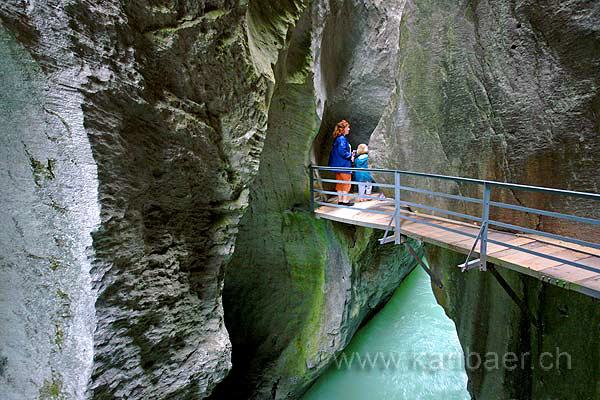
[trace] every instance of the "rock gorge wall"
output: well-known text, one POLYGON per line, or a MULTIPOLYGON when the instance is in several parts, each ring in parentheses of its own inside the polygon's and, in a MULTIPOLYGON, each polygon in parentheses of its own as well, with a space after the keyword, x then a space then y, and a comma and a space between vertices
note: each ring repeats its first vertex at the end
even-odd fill
POLYGON ((237 225, 247 204, 249 183, 257 170, 266 128, 268 106, 274 83, 271 66, 285 42, 287 33, 305 6, 301 1, 269 2, 196 1, 68 1, 28 2, 13 0, 0 4, 2 60, 2 96, 3 184, 2 199, 8 210, 2 235, 2 342, 0 350, 2 391, 15 399, 48 398, 119 398, 142 399, 206 397, 231 368, 231 347, 223 321, 221 297, 224 264, 232 253, 237 225))
POLYGON ((394 86, 399 57, 399 29, 405 0, 394 2, 382 0, 351 0, 341 1, 314 1, 314 12, 315 26, 312 43, 312 50, 314 57, 315 86, 317 91, 317 110, 322 119, 319 134, 314 143, 314 148, 319 150, 324 149, 321 160, 326 164, 331 142, 331 127, 343 118, 351 121, 351 135, 347 136, 355 149, 359 143, 367 143, 382 114, 382 110, 387 106, 394 86))
MULTIPOLYGON (((597 73, 600 62, 599 8, 595 2, 577 1, 566 4, 543 2, 480 1, 459 3, 452 1, 409 1, 405 6, 400 35, 400 64, 396 78, 398 83, 390 104, 371 139, 374 163, 378 166, 570 189, 597 192, 600 182, 597 166, 599 161, 600 78, 597 73)), ((598 208, 586 201, 526 192, 496 192, 493 196, 504 201, 551 209, 579 211, 583 214, 600 216, 598 208)), ((521 221, 550 231, 589 235, 598 233, 582 227, 565 226, 555 219, 526 217, 492 210, 494 217, 521 221)), ((477 188, 470 186, 452 187, 430 181, 419 184, 477 196, 477 188)), ((448 204, 453 208, 479 212, 464 205, 448 204)))
POLYGON ((83 398, 92 365, 95 318, 90 271, 89 251, 92 241, 90 233, 99 223, 98 185, 96 165, 83 126, 82 95, 69 88, 78 83, 77 71, 67 68, 57 71, 44 71, 16 39, 0 25, 0 200, 2 205, 0 239, 0 395, 5 399, 49 399, 53 393, 68 394, 70 398, 83 398))
POLYGON ((474 270, 463 274, 456 266, 464 261, 464 255, 436 247, 426 246, 426 255, 435 272, 441 277, 444 284, 444 290, 434 290, 437 299, 456 324, 458 334, 466 356, 472 353, 478 354, 482 363, 478 366, 477 355, 472 354, 467 372, 469 377, 469 390, 473 399, 577 399, 594 400, 600 397, 600 388, 597 378, 600 373, 600 304, 598 300, 579 293, 544 283, 528 276, 503 268, 497 268, 503 277, 525 302, 531 315, 524 313, 511 299, 491 274, 474 270), (518 361, 504 364, 503 356, 514 354, 518 361), (495 363, 494 354, 499 356, 499 363, 495 363), (534 317, 537 323, 532 322, 530 315, 534 317))
POLYGON ((413 266, 398 249, 379 247, 371 229, 349 229, 314 219, 308 212, 308 162, 320 154, 321 146, 312 146, 323 119, 331 121, 347 112, 362 116, 364 134, 374 127, 394 83, 388 77, 396 69, 395 56, 384 62, 382 53, 396 51, 399 21, 398 9, 385 10, 383 2, 332 1, 309 4, 298 1, 270 3, 133 1, 24 3, 16 0, 1 4, 3 97, 4 181, 10 189, 3 193, 3 204, 10 204, 2 245, 2 317, 1 380, 11 398, 205 398, 231 369, 231 345, 223 323, 222 288, 237 231, 251 188, 252 199, 227 276, 228 323, 237 352, 231 378, 245 383, 238 392, 250 397, 296 398, 346 344, 363 319, 384 302, 413 266), (362 22, 349 31, 339 28, 352 19, 362 22), (370 51, 372 63, 361 62, 360 54, 370 51), (366 92, 348 104, 348 93, 366 92), (255 184, 251 184, 261 159, 261 169, 255 184), (269 120, 269 135, 261 157, 269 120))
MULTIPOLYGON (((400 59, 394 95, 371 139, 372 161, 375 166, 522 183, 575 190, 597 192, 600 185, 600 112, 598 100, 600 95, 600 9, 597 2, 478 1, 474 2, 430 1, 408 1, 404 9, 400 33, 400 59)), ((573 369, 542 371, 533 363, 534 370, 469 370, 469 389, 474 399, 506 398, 525 399, 577 398, 598 399, 600 388, 596 383, 600 365, 599 304, 596 300, 501 269, 502 273, 539 321, 540 327, 534 328, 489 273, 459 273, 456 267, 465 257, 451 252, 427 247, 429 262, 443 279, 445 290, 435 292, 439 301, 456 324, 463 348, 484 355, 488 352, 530 354, 534 361, 544 351, 566 351, 572 356, 573 369)), ((519 192, 493 192, 493 199, 538 208, 564 211, 599 218, 600 210, 591 202, 519 192)), ((598 241, 600 237, 597 229, 564 224, 557 220, 493 211, 493 218, 560 233, 568 233, 598 241)), ((431 180, 418 180, 419 187, 480 197, 473 186, 444 184, 431 180)), ((464 204, 440 201, 444 206, 478 215, 480 210, 464 204)), ((430 198, 414 198, 435 205, 430 198)), ((405 184, 414 184, 415 180, 405 179, 405 184)))

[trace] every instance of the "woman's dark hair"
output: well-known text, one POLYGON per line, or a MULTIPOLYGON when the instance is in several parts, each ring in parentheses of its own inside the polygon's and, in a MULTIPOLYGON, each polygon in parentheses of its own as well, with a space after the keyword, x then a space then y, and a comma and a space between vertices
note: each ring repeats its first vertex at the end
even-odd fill
POLYGON ((350 126, 350 124, 345 120, 341 120, 341 121, 337 123, 333 133, 333 138, 334 140, 341 135, 342 135, 345 130, 345 128, 350 126))

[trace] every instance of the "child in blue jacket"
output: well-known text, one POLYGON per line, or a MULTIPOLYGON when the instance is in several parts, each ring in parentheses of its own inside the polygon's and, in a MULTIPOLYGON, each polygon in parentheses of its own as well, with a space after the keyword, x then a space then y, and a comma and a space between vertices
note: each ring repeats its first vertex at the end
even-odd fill
MULTIPOLYGON (((373 178, 369 171, 354 171, 354 180, 362 183, 358 183, 358 193, 360 196, 371 195, 373 178)), ((357 158, 355 159, 354 166, 356 168, 369 168, 368 163, 368 154, 369 150, 367 144, 360 144, 357 149, 357 158)), ((370 200, 367 198, 358 197, 358 202, 370 200)))

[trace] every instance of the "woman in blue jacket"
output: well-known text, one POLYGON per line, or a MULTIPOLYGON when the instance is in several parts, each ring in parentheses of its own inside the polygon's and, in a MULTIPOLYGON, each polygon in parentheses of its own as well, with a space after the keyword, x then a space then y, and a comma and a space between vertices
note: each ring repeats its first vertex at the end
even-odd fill
MULTIPOLYGON (((350 131, 350 124, 345 120, 338 122, 333 133, 334 142, 329 157, 329 167, 338 167, 351 168, 354 160, 350 145, 346 137, 350 131)), ((338 194, 338 204, 343 205, 350 206, 354 205, 349 196, 344 196, 349 193, 352 185, 348 183, 337 182, 336 185, 336 190, 338 194)), ((336 171, 336 180, 341 181, 346 181, 350 182, 352 179, 352 175, 351 171, 345 171, 336 171)))

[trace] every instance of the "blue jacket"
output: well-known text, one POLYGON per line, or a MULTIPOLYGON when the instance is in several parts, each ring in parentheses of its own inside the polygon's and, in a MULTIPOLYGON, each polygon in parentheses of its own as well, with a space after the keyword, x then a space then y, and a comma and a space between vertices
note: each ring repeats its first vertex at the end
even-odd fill
MULTIPOLYGON (((374 181, 370 173, 365 171, 354 171, 354 180, 361 182, 372 182, 374 181)), ((368 154, 362 154, 355 159, 355 168, 368 168, 368 154)))
MULTIPOLYGON (((349 168, 352 167, 351 158, 352 157, 350 144, 344 135, 339 135, 335 140, 329 156, 329 161, 328 165, 331 167, 345 167, 349 168)), ((350 173, 350 171, 333 171, 335 172, 350 173)))

